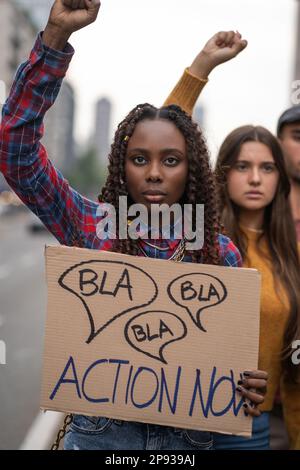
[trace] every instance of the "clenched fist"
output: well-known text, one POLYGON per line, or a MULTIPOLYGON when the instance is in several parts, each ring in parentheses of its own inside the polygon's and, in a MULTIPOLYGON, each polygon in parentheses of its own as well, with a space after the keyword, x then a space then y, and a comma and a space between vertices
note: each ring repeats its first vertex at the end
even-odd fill
POLYGON ((47 25, 43 34, 43 43, 48 47, 59 50, 63 50, 68 40, 72 33, 92 23, 96 20, 100 7, 100 0, 55 0, 50 13, 47 25))
POLYGON ((247 47, 247 41, 243 39, 239 32, 229 31, 224 31, 216 34, 206 43, 204 47, 196 57, 190 68, 190 72, 200 77, 204 78, 217 66, 234 58, 247 47))
POLYGON ((70 34, 92 23, 96 20, 100 6, 100 0, 56 0, 52 7, 49 18, 48 23, 53 26, 60 29, 65 32, 70 34))
POLYGON ((202 51, 202 54, 206 55, 209 59, 211 63, 214 67, 231 59, 237 56, 247 45, 247 41, 243 39, 239 32, 229 31, 224 31, 216 34, 207 42, 202 51))
POLYGON ((86 8, 85 1, 86 0, 79 0, 75 1, 69 0, 63 0, 63 4, 73 9, 82 9, 86 8))

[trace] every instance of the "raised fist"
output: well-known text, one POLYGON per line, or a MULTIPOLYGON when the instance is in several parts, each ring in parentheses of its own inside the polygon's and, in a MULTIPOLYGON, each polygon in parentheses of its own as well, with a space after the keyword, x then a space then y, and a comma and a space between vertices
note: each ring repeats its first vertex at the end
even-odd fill
POLYGON ((53 5, 49 17, 48 24, 65 33, 70 34, 92 23, 96 20, 100 7, 100 0, 56 0, 53 5))
POLYGON ((206 55, 209 60, 214 67, 231 59, 237 56, 241 51, 245 49, 247 45, 247 41, 243 39, 239 32, 229 31, 223 31, 216 34, 208 41, 202 50, 202 54, 206 55))
POLYGON ((205 45, 198 55, 197 55, 189 69, 191 73, 201 78, 206 78, 215 67, 236 57, 239 53, 247 47, 247 41, 243 39, 239 32, 229 31, 217 32, 205 45))
POLYGON ((63 4, 68 7, 74 9, 82 9, 86 8, 85 1, 86 0, 79 0, 75 1, 69 0, 63 0, 63 4))

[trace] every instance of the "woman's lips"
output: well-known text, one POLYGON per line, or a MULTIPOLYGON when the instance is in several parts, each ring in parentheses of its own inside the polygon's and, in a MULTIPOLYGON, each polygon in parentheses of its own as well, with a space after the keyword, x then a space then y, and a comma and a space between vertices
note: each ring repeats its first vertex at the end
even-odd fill
POLYGON ((255 192, 255 191, 253 192, 248 192, 246 193, 246 197, 250 198, 251 199, 258 199, 262 197, 264 195, 260 192, 255 192))
POLYGON ((163 194, 144 194, 144 197, 147 201, 152 202, 158 202, 162 201, 165 197, 165 195, 163 194))
POLYGON ((142 193, 144 197, 147 201, 155 203, 156 202, 161 202, 166 197, 166 193, 164 191, 157 189, 147 189, 142 193))

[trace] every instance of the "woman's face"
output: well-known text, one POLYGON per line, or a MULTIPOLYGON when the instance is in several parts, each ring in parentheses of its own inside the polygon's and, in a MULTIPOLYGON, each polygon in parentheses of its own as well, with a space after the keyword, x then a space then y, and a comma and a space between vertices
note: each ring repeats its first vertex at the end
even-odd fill
POLYGON ((227 177, 227 188, 230 199, 238 206, 242 209, 247 210, 262 210, 271 203, 275 195, 278 184, 279 177, 279 173, 270 150, 265 144, 258 142, 247 142, 242 145, 240 153, 237 160, 233 166, 229 171, 227 177))
POLYGON ((138 123, 128 143, 125 162, 125 174, 128 192, 134 202, 144 204, 149 211, 152 203, 166 204, 171 205, 179 201, 184 193, 188 176, 188 160, 184 136, 172 122, 161 119, 156 120, 145 120, 138 123))

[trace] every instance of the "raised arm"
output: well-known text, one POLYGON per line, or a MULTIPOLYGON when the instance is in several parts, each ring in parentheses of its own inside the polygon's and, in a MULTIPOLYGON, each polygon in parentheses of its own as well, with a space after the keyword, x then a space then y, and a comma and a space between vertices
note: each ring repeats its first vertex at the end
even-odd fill
POLYGON ((227 32, 219 32, 212 37, 205 45, 203 49, 196 56, 190 67, 186 68, 182 76, 165 101, 163 105, 177 104, 189 114, 191 115, 196 102, 203 88, 208 81, 208 77, 214 68, 221 64, 230 60, 238 55, 247 45, 247 41, 242 39, 240 32, 229 31, 227 32))
POLYGON ((59 242, 68 245, 73 245, 75 234, 80 228, 80 224, 85 224, 85 219, 96 209, 93 202, 83 197, 71 187, 60 171, 56 169, 48 157, 46 150, 40 141, 43 135, 43 119, 46 112, 54 103, 74 52, 73 48, 67 42, 72 32, 95 21, 100 5, 93 1, 85 0, 85 9, 73 11, 70 7, 74 2, 65 0, 69 6, 65 6, 62 0, 56 0, 52 8, 44 33, 40 33, 28 60, 19 67, 8 98, 3 108, 0 130, 0 170, 4 175, 9 185, 18 195, 23 202, 37 215, 59 242))

